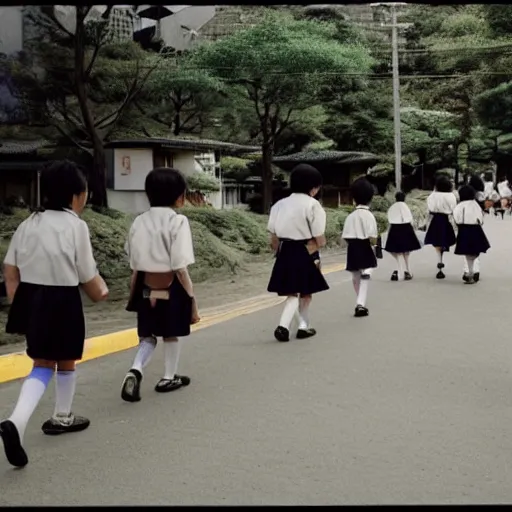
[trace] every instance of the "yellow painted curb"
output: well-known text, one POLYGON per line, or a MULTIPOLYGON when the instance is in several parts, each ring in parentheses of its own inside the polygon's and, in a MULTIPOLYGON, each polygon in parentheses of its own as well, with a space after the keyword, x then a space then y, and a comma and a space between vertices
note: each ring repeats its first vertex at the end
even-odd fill
MULTIPOLYGON (((138 343, 138 339, 136 329, 129 329, 91 338, 86 340, 83 358, 80 362, 84 362, 135 347, 138 343)), ((236 303, 230 310, 205 316, 198 324, 192 326, 192 332, 202 329, 271 307, 280 304, 283 300, 282 298, 268 295, 264 295, 236 303)), ((0 383, 6 382, 25 377, 30 371, 32 367, 32 361, 23 351, 0 356, 0 383)), ((335 264, 324 268, 323 273, 328 274, 344 270, 345 264, 335 264)))

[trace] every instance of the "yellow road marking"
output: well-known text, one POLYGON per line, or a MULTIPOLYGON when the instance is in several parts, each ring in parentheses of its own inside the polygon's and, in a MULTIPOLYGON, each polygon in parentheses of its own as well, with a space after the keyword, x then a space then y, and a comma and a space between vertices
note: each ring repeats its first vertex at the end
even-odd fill
MULTIPOLYGON (((86 340, 83 358, 81 362, 92 360, 117 352, 135 347, 138 343, 138 339, 136 329, 127 329, 91 338, 86 340)), ((275 306, 282 302, 283 298, 267 295, 262 295, 235 303, 227 310, 207 315, 197 324, 192 326, 192 332, 212 326, 245 315, 275 306)), ((0 356, 0 383, 6 382, 25 377, 30 371, 32 367, 32 361, 23 351, 0 356)), ((328 274, 344 270, 345 264, 335 264, 324 267, 323 273, 328 274)))

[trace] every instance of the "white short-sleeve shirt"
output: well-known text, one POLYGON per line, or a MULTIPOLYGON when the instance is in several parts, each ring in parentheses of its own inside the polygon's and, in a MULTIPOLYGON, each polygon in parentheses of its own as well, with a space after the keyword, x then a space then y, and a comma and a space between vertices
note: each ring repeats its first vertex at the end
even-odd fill
POLYGON ((463 201, 457 205, 453 212, 453 216, 454 220, 457 225, 464 224, 474 225, 483 224, 484 220, 484 214, 479 204, 474 200, 467 201, 463 201))
POLYGON ((512 197, 512 191, 509 184, 508 180, 507 180, 500 182, 497 186, 498 192, 501 198, 507 198, 512 197))
POLYGON ((91 281, 98 274, 96 263, 93 254, 88 226, 77 214, 70 210, 59 211, 49 210, 33 214, 20 224, 13 236, 3 263, 18 267, 21 281, 27 283, 49 286, 74 286, 91 281))
POLYGON ((439 213, 449 215, 451 215, 454 209, 457 205, 457 199, 453 192, 441 192, 433 191, 427 199, 427 206, 429 213, 439 213))
POLYGON ((388 210, 387 215, 389 224, 409 224, 413 222, 413 216, 409 207, 404 201, 400 201, 393 204, 388 210))
POLYGON ((281 239, 300 240, 307 240, 318 237, 323 236, 326 228, 326 215, 325 211, 319 202, 314 198, 306 194, 294 193, 288 197, 280 200, 271 208, 268 224, 268 231, 281 239))
POLYGON ((355 239, 361 239, 361 240, 378 237, 378 228, 376 220, 373 214, 370 210, 368 206, 359 205, 346 219, 343 227, 342 238, 346 240, 355 239))
POLYGON ((188 220, 184 215, 178 214, 172 209, 167 207, 153 207, 138 216, 134 221, 130 229, 126 247, 132 270, 147 272, 162 273, 184 269, 195 262, 191 230, 188 220))

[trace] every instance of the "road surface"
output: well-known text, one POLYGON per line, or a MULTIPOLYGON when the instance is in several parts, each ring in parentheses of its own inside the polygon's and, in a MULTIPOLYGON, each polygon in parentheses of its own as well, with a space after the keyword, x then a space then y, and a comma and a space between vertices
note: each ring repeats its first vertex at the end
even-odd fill
MULTIPOLYGON (((193 378, 190 387, 165 395, 154 393, 153 388, 163 369, 157 353, 146 373, 142 402, 130 405, 120 400, 120 384, 135 352, 122 352, 80 365, 75 411, 91 418, 93 424, 86 432, 53 438, 43 436, 39 427, 53 410, 53 388, 44 398, 27 430, 26 445, 31 462, 24 470, 14 470, 0 457, 0 505, 90 505, 279 505, 512 503, 512 435, 512 391, 510 323, 512 220, 487 220, 486 230, 493 248, 482 260, 482 281, 474 286, 462 284, 462 258, 447 256, 447 280, 437 282, 434 251, 429 246, 412 257, 414 281, 390 283, 393 261, 386 255, 371 283, 369 298, 370 318, 353 319, 354 295, 346 271, 328 276, 332 290, 317 296, 311 314, 319 333, 316 338, 282 344, 275 342, 272 335, 281 308, 275 307, 202 330, 192 335, 182 351, 181 372, 193 378)), ((19 381, 0 385, 0 417, 8 416, 19 392, 19 381)))

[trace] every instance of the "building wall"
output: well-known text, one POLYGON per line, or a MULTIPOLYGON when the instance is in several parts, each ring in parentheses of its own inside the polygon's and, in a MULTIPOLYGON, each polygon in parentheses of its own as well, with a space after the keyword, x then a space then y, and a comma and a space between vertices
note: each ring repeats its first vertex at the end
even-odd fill
POLYGON ((130 191, 144 191, 144 185, 147 174, 153 169, 153 153, 152 149, 134 149, 130 148, 122 149, 116 148, 114 151, 114 161, 113 186, 114 190, 119 191, 123 190, 130 191), (129 169, 123 168, 123 161, 128 164, 129 169))
POLYGON ((173 153, 173 167, 181 172, 185 176, 189 176, 196 172, 195 163, 195 153, 192 151, 177 151, 173 153))
POLYGON ((109 207, 129 214, 138 214, 146 211, 150 206, 144 191, 124 191, 108 190, 107 193, 109 207))
POLYGON ((23 48, 23 7, 19 6, 8 6, 6 7, 0 7, 0 53, 4 53, 8 55, 21 51, 23 48))
MULTIPOLYGON (((153 149, 117 148, 112 150, 107 150, 107 182, 109 187, 108 194, 109 206, 126 213, 137 214, 146 210, 149 206, 144 190, 146 176, 153 168, 153 149), (129 170, 124 168, 123 162, 128 163, 129 170)), ((178 169, 186 176, 195 172, 194 151, 175 151, 173 155, 173 166, 178 169)))

